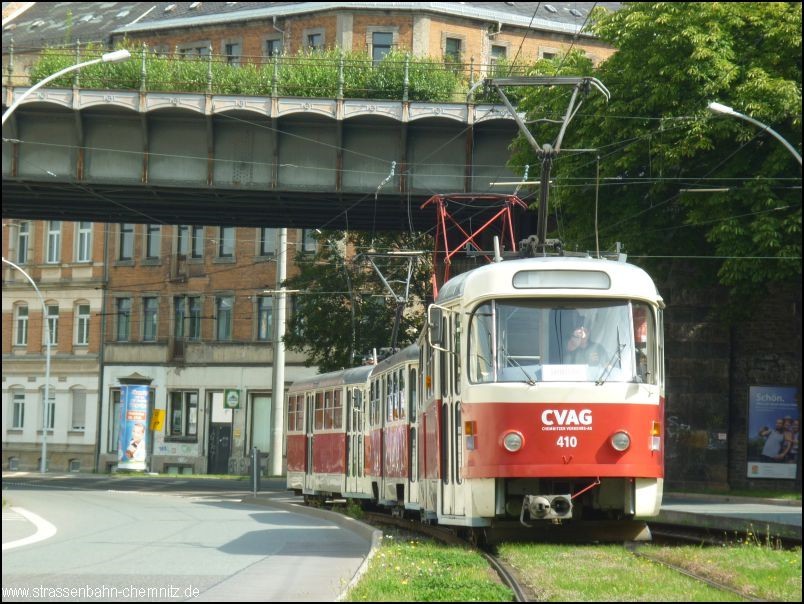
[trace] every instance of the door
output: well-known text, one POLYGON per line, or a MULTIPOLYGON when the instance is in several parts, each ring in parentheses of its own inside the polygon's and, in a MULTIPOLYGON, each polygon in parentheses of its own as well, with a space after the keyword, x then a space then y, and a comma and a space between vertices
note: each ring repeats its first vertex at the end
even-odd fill
POLYGON ((314 409, 314 394, 307 393, 305 403, 305 418, 306 450, 305 485, 305 491, 314 491, 313 460, 313 447, 314 409))
POLYGON ((208 474, 228 474, 228 464, 231 453, 231 444, 232 428, 231 423, 211 423, 210 428, 208 454, 208 474))
POLYGON ((208 392, 208 406, 211 410, 207 451, 208 455, 207 472, 211 474, 227 474, 229 470, 229 462, 232 452, 232 420, 233 414, 232 409, 224 407, 224 392, 208 392))
POLYGON ((352 387, 347 397, 347 409, 346 413, 347 423, 347 483, 346 490, 353 493, 359 490, 359 478, 363 476, 363 452, 364 442, 362 433, 363 423, 363 407, 362 392, 359 387, 352 387))
POLYGON ((465 504, 463 497, 462 463, 463 459, 462 450, 463 445, 460 402, 459 403, 460 385, 460 351, 459 346, 460 330, 456 328, 450 312, 450 319, 445 318, 444 332, 450 343, 449 351, 438 351, 438 384, 442 398, 440 409, 442 497, 441 514, 459 517, 465 515, 465 504))

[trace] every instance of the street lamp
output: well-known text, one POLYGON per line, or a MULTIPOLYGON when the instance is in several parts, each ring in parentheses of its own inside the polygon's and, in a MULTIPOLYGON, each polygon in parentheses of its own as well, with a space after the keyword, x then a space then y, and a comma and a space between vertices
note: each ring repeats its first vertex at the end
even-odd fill
POLYGON ((22 273, 32 285, 38 296, 42 305, 43 313, 43 325, 46 330, 46 357, 45 386, 43 403, 42 407, 43 411, 43 425, 40 468, 41 473, 46 473, 47 436, 48 422, 47 406, 49 401, 50 385, 50 369, 51 347, 52 334, 49 325, 45 301, 38 287, 30 275, 24 270, 16 264, 3 257, 2 262, 8 264, 22 273))
POLYGON ((794 156, 800 165, 802 164, 802 157, 793 146, 769 126, 737 111, 730 107, 717 102, 712 102, 708 104, 708 109, 716 113, 737 117, 758 126, 773 136, 787 148, 794 156))
POLYGON ((27 90, 9 106, 2 116, 2 124, 5 124, 7 119, 22 102, 31 94, 49 82, 67 73, 84 67, 103 62, 119 62, 128 60, 131 56, 128 50, 123 49, 106 53, 101 56, 101 57, 70 66, 55 73, 38 82, 27 90))

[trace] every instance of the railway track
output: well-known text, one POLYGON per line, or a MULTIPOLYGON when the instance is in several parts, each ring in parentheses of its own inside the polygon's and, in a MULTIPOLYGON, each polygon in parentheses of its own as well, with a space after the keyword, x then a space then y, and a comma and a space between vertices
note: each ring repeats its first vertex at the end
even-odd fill
MULTIPOLYGON (((407 519, 378 513, 366 512, 363 516, 363 520, 375 525, 388 525, 403 529, 414 533, 424 535, 449 545, 476 547, 470 541, 460 536, 453 531, 446 528, 424 524, 407 519)), ((510 568, 501 560, 490 551, 478 548, 477 550, 486 560, 491 568, 496 572, 503 584, 512 590, 516 602, 530 602, 525 591, 510 568)))

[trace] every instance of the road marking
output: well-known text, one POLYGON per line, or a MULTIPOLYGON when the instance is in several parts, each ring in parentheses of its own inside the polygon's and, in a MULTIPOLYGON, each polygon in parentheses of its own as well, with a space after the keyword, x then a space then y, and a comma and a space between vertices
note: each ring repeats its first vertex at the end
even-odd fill
POLYGON ((19 507, 11 507, 10 510, 22 516, 34 525, 37 529, 35 533, 28 537, 2 544, 2 551, 3 551, 35 543, 50 538, 56 534, 57 528, 49 522, 34 513, 19 507))

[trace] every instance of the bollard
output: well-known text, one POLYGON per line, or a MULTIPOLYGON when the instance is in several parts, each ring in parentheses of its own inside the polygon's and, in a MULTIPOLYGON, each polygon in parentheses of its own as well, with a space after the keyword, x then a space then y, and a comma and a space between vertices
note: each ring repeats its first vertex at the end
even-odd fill
POLYGON ((252 475, 252 484, 254 497, 260 489, 260 473, 261 469, 260 462, 260 453, 258 447, 253 447, 252 452, 252 459, 251 463, 252 475))

